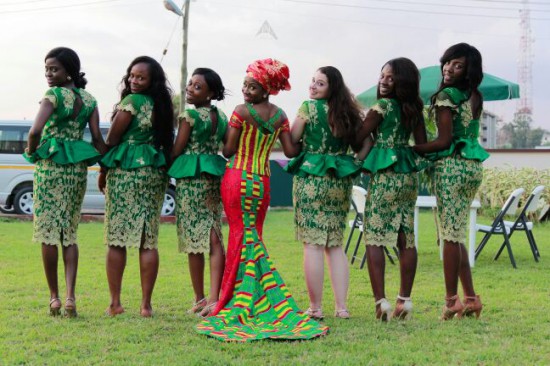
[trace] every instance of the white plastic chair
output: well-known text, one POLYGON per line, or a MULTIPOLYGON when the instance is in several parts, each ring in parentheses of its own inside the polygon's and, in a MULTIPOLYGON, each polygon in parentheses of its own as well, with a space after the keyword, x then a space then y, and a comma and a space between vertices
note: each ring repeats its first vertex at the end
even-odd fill
MULTIPOLYGON (((529 214, 537 211, 540 198, 545 187, 546 186, 540 185, 535 188, 529 196, 518 218, 514 221, 504 221, 504 224, 510 231, 509 237, 511 237, 515 231, 525 231, 535 261, 538 262, 540 255, 534 236, 532 232, 533 226, 533 222, 528 220, 528 216, 529 214)), ((505 247, 505 243, 503 243, 495 258, 496 260, 505 247)))
MULTIPOLYGON (((363 235, 364 211, 365 208, 367 191, 362 187, 354 185, 352 191, 352 207, 356 214, 354 219, 350 220, 348 224, 351 230, 346 243, 345 252, 347 254, 355 229, 359 229, 359 235, 354 248, 353 254, 351 257, 351 263, 352 265, 357 257, 358 259, 357 253, 362 241, 361 240, 363 235)), ((395 264, 394 259, 386 247, 383 247, 391 263, 395 264)), ((362 255, 360 269, 364 268, 366 261, 366 250, 363 256, 362 255)))
POLYGON ((494 260, 498 259, 499 254, 505 246, 507 248, 510 260, 514 268, 517 268, 516 265, 509 239, 511 232, 511 228, 505 225, 504 220, 504 216, 515 216, 517 209, 518 211, 519 200, 525 191, 524 188, 515 189, 508 198, 495 219, 491 225, 484 225, 476 224, 476 230, 485 233, 485 235, 476 249, 475 254, 475 258, 477 258, 485 246, 490 237, 494 234, 503 235, 504 239, 504 243, 495 257, 494 260))

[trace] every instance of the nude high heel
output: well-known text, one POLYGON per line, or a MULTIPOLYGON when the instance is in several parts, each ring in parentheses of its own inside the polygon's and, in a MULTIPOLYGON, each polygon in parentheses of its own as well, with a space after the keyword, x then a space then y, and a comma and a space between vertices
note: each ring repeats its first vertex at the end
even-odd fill
POLYGON ((451 319, 455 316, 460 317, 458 318, 462 317, 462 314, 464 307, 457 295, 453 295, 455 296, 445 298, 446 302, 445 306, 443 308, 442 317, 441 315, 441 320, 447 320, 451 319), (453 305, 449 307, 447 306, 447 302, 451 302, 452 300, 453 304, 453 305))
POLYGON ((403 297, 399 295, 398 294, 397 299, 398 300, 402 300, 396 302, 396 307, 393 313, 392 317, 402 320, 410 320, 412 316, 412 312, 413 306, 412 301, 410 297, 403 297))
POLYGON ((479 294, 474 296, 465 296, 464 299, 464 306, 462 314, 462 316, 472 317, 475 314, 476 319, 478 319, 482 310, 483 306, 481 302, 479 294))
POLYGON ((382 298, 374 303, 378 307, 376 311, 376 318, 384 322, 390 321, 392 316, 392 309, 390 304, 387 300, 386 298, 382 298))

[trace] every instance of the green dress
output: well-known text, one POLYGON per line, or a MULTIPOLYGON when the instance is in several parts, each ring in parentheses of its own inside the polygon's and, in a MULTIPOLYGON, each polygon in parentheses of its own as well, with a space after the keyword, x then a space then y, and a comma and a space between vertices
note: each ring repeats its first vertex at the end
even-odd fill
POLYGON ((24 154, 25 158, 30 162, 36 164, 34 175, 33 189, 34 211, 34 226, 33 241, 51 245, 60 244, 66 246, 77 244, 77 229, 80 218, 81 207, 87 184, 87 166, 92 165, 98 161, 101 156, 93 146, 82 140, 84 131, 97 104, 95 98, 83 89, 75 88, 71 89, 60 87, 52 87, 46 93, 44 97, 54 105, 54 111, 46 123, 42 133, 40 144, 37 149, 32 155, 24 154), (83 103, 77 109, 75 105, 78 99, 83 103))
POLYGON ((447 150, 427 155, 436 162, 433 182, 437 203, 441 239, 452 242, 465 243, 469 208, 482 181, 483 175, 482 162, 490 156, 479 143, 479 119, 474 119, 469 99, 469 94, 453 87, 449 87, 442 90, 436 97, 435 107, 451 108, 452 115, 453 135, 451 145, 447 150))
POLYGON ((152 123, 153 101, 150 96, 139 94, 129 94, 119 104, 116 110, 131 112, 132 120, 123 135, 118 145, 114 147, 102 158, 101 163, 108 168, 107 175, 104 238, 105 244, 110 246, 131 247, 140 247, 142 236, 144 240, 143 249, 153 249, 157 248, 160 215, 168 180, 166 172, 166 161, 164 153, 155 147, 153 140, 154 133, 152 123))
POLYGON ((404 232, 407 248, 414 247, 414 210, 418 192, 418 178, 416 173, 426 167, 428 163, 413 151, 409 143, 411 133, 401 124, 401 107, 398 101, 394 99, 381 98, 376 103, 371 109, 381 115, 383 119, 376 129, 374 146, 364 161, 363 168, 373 174, 369 182, 368 194, 365 207, 365 223, 364 227, 366 244, 378 246, 395 246, 397 242, 398 232, 404 232))
POLYGON ((305 243, 332 247, 342 245, 346 219, 349 210, 353 176, 359 173, 361 167, 352 156, 348 154, 349 145, 341 139, 334 136, 331 131, 328 120, 328 104, 326 100, 312 100, 303 102, 298 112, 298 117, 306 121, 302 145, 302 151, 300 155, 289 162, 285 170, 294 175, 293 182, 293 199, 295 214, 294 218, 296 239, 305 243))
POLYGON ((176 216, 179 247, 180 252, 191 253, 208 253, 210 249, 210 231, 213 229, 222 243, 221 224, 221 216, 222 208, 220 188, 221 177, 225 170, 226 160, 217 153, 226 131, 228 121, 226 116, 222 111, 215 108, 212 109, 217 115, 217 125, 215 133, 212 133, 211 108, 206 107, 195 109, 187 109, 177 118, 184 123, 189 123, 192 129, 186 146, 181 155, 176 158, 167 174, 176 179, 176 216))

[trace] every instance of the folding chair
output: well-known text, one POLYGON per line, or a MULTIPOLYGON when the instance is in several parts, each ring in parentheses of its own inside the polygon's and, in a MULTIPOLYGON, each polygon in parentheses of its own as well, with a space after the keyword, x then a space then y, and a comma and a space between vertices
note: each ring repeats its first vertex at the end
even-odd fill
POLYGON ((504 222, 504 217, 507 215, 515 215, 518 208, 519 200, 525 190, 522 188, 518 188, 511 193, 504 205, 493 222, 490 226, 484 225, 476 224, 476 230, 485 233, 485 235, 478 246, 475 251, 475 258, 477 259, 490 237, 494 234, 503 235, 504 239, 504 242, 501 249, 494 259, 495 260, 497 259, 504 246, 507 248, 510 260, 514 268, 517 268, 509 240, 511 230, 510 227, 506 226, 504 222))
MULTIPOLYGON (((533 221, 527 221, 529 213, 536 212, 538 208, 539 201, 545 186, 541 185, 536 187, 529 196, 519 216, 514 222, 508 221, 504 221, 504 224, 510 231, 509 237, 511 237, 515 231, 525 231, 533 256, 537 263, 539 258, 541 257, 532 232, 533 226, 533 221)), ((495 259, 497 259, 505 247, 505 243, 503 243, 496 256, 495 259)))
MULTIPOLYGON (((347 255, 355 229, 359 229, 359 234, 351 259, 351 263, 352 265, 357 257, 358 259, 357 253, 362 241, 361 241, 363 234, 363 226, 364 212, 366 201, 366 197, 367 191, 363 188, 359 186, 353 186, 352 193, 352 206, 355 212, 355 218, 349 221, 349 226, 351 230, 346 243, 345 252, 347 255)), ((384 247, 384 250, 389 259, 392 264, 395 264, 395 260, 386 247, 384 247)), ((360 269, 363 269, 366 262, 366 249, 361 261, 360 269)), ((397 251, 394 247, 394 251, 397 258, 397 251)))

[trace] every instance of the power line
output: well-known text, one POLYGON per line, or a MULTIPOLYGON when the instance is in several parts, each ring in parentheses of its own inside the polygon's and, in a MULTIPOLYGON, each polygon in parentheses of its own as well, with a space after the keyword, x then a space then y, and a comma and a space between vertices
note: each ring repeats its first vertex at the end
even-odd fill
MULTIPOLYGON (((511 0, 513 1, 493 0, 471 0, 469 1, 488 2, 493 3, 512 4, 516 4, 521 5, 524 3, 521 1, 517 1, 511 0)), ((530 1, 529 4, 538 5, 550 6, 550 3, 546 2, 538 1, 530 1)))
MULTIPOLYGON (((412 3, 408 1, 396 0, 373 0, 376 1, 382 1, 385 3, 396 3, 412 5, 421 5, 441 7, 458 8, 469 8, 473 9, 494 10, 512 11, 516 11, 523 10, 519 7, 510 8, 496 7, 481 6, 469 5, 464 5, 444 4, 432 3, 420 2, 416 1, 412 3)), ((550 12, 550 9, 528 9, 532 12, 550 12)))
MULTIPOLYGON (((439 28, 424 27, 405 25, 403 23, 393 24, 386 22, 378 22, 358 20, 348 19, 350 18, 343 19, 339 18, 315 15, 315 18, 320 18, 332 21, 347 23, 365 24, 374 25, 413 29, 425 31, 434 31, 438 32, 442 30, 439 28)), ((248 6, 238 5, 221 0, 209 0, 210 3, 217 3, 223 6, 235 7, 243 9, 260 10, 280 14, 282 14, 300 17, 314 17, 310 14, 305 13, 289 12, 248 6)), ((493 34, 474 32, 470 32, 462 30, 453 30, 454 33, 475 35, 478 36, 503 37, 509 38, 512 37, 518 37, 518 34, 493 34)), ((537 37, 537 39, 550 39, 547 37, 537 37)))
MULTIPOLYGON (((279 0, 286 2, 298 3, 314 5, 319 5, 350 8, 366 9, 375 10, 383 10, 403 12, 413 13, 432 14, 436 15, 457 16, 479 17, 484 18, 514 19, 519 19, 515 16, 503 16, 487 15, 468 13, 455 13, 449 14, 448 12, 434 11, 423 10, 409 9, 387 8, 374 6, 354 5, 348 4, 340 4, 323 2, 308 0, 279 0)), ((550 21, 550 18, 531 18, 531 20, 535 20, 550 21)))
MULTIPOLYGON (((111 3, 116 2, 123 1, 125 0, 95 0, 97 1, 92 1, 84 3, 80 3, 67 5, 59 5, 47 7, 35 8, 26 9, 10 10, 4 10, 0 11, 0 15, 1 14, 26 13, 52 10, 66 8, 71 8, 87 6, 99 4, 111 3)), ((41 1, 39 0, 33 0, 36 1, 41 1)))
POLYGON ((0 3, 0 6, 4 6, 19 5, 27 4, 32 3, 42 2, 47 1, 52 1, 50 0, 30 0, 28 1, 20 1, 9 3, 0 3))

